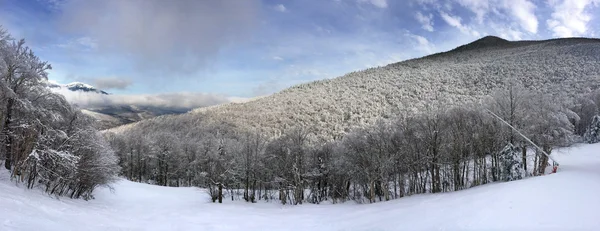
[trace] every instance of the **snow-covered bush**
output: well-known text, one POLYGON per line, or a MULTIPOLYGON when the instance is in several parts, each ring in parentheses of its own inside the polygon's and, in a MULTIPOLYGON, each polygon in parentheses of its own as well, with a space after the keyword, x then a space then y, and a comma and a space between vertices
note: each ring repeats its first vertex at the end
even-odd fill
POLYGON ((591 144, 600 142, 600 115, 595 115, 597 116, 594 116, 584 135, 584 141, 591 144))

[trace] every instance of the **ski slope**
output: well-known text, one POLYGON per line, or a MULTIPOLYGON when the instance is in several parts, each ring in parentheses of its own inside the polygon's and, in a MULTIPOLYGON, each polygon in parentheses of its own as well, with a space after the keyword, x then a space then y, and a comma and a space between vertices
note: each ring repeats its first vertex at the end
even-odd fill
POLYGON ((287 206, 271 203, 250 203, 225 201, 224 205, 210 203, 208 197, 202 190, 194 188, 169 188, 136 183, 123 180, 114 185, 114 192, 105 188, 98 189, 95 200, 87 201, 62 198, 56 199, 36 190, 26 190, 8 181, 6 172, 0 173, 0 230, 173 230, 382 230, 600 230, 600 144, 590 145, 578 145, 557 150, 551 154, 562 164, 558 173, 519 181, 491 184, 457 192, 406 197, 398 200, 373 204, 358 204, 352 203, 338 204, 287 206))

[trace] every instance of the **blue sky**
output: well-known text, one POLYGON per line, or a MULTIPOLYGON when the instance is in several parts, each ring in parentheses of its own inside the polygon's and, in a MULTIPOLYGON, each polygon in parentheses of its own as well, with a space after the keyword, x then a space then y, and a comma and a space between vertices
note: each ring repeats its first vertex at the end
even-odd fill
POLYGON ((250 97, 269 94, 298 83, 339 76, 348 72, 391 63, 450 49, 486 35, 496 35, 510 40, 525 39, 543 39, 574 36, 597 37, 600 33, 600 0, 342 0, 105 0, 0 0, 0 24, 17 38, 25 38, 39 56, 53 65, 49 79, 62 83, 81 81, 98 86, 116 94, 152 94, 186 92, 195 92, 240 97, 250 97))

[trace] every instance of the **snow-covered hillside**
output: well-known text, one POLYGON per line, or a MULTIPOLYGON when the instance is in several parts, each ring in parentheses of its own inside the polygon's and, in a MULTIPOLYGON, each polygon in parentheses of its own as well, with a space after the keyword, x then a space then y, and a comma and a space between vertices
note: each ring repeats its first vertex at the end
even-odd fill
POLYGON ((56 199, 34 190, 27 190, 8 181, 5 171, 0 176, 0 230, 218 230, 514 230, 599 230, 600 226, 597 210, 600 206, 600 143, 559 149, 552 153, 561 164, 559 173, 505 183, 496 183, 456 192, 413 196, 393 201, 371 204, 354 204, 356 203, 289 206, 267 203, 252 204, 227 201, 223 204, 212 204, 203 190, 195 188, 169 188, 136 183, 123 180, 114 185, 115 191, 104 188, 97 190, 95 200, 87 201, 62 198, 56 199))
MULTIPOLYGON (((467 103, 477 103, 490 94, 511 84, 518 83, 528 88, 551 94, 557 94, 566 101, 599 88, 600 74, 600 40, 571 38, 540 41, 508 41, 493 37, 486 37, 450 51, 370 69, 350 73, 337 78, 317 81, 294 86, 272 95, 245 103, 220 105, 206 109, 195 110, 196 118, 202 120, 211 119, 232 124, 241 129, 265 131, 263 133, 277 136, 289 128, 297 126, 310 127, 319 137, 330 139, 343 137, 349 130, 372 125, 378 120, 414 114, 425 110, 432 105, 461 106, 467 103)), ((153 127, 170 119, 175 124, 184 120, 183 115, 146 121, 153 127)), ((127 129, 118 128, 114 131, 127 129)))

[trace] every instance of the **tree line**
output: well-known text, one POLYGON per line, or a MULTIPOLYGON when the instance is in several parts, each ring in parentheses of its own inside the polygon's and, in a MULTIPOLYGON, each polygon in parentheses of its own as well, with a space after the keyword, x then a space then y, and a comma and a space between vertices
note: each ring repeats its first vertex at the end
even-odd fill
POLYGON ((50 194, 75 198, 91 198, 93 190, 98 186, 107 184, 115 180, 119 170, 114 153, 106 141, 93 125, 94 121, 69 104, 62 95, 51 92, 47 86, 47 70, 52 69, 48 63, 39 59, 30 48, 26 46, 24 40, 16 40, 0 27, 0 161, 10 173, 11 179, 23 183, 29 188, 40 187, 50 194))
POLYGON ((582 137, 592 122, 592 117, 598 114, 598 101, 591 100, 596 94, 585 95, 575 100, 538 92, 515 83, 497 91, 481 102, 449 107, 433 101, 427 103, 427 109, 417 114, 401 116, 386 120, 382 119, 373 125, 353 130, 337 140, 324 140, 309 126, 290 127, 275 135, 256 129, 243 129, 213 117, 196 114, 187 114, 175 117, 167 116, 140 122, 133 126, 106 132, 105 135, 118 156, 122 175, 130 180, 166 186, 194 186, 206 188, 214 203, 227 198, 255 202, 259 200, 277 200, 284 204, 317 203, 330 200, 334 203, 350 200, 361 202, 376 202, 417 194, 455 191, 498 181, 509 181, 548 173, 547 168, 553 164, 542 152, 550 153, 554 147, 568 146, 582 137), (516 132, 492 116, 491 111, 531 139, 541 150, 535 149, 516 132))

